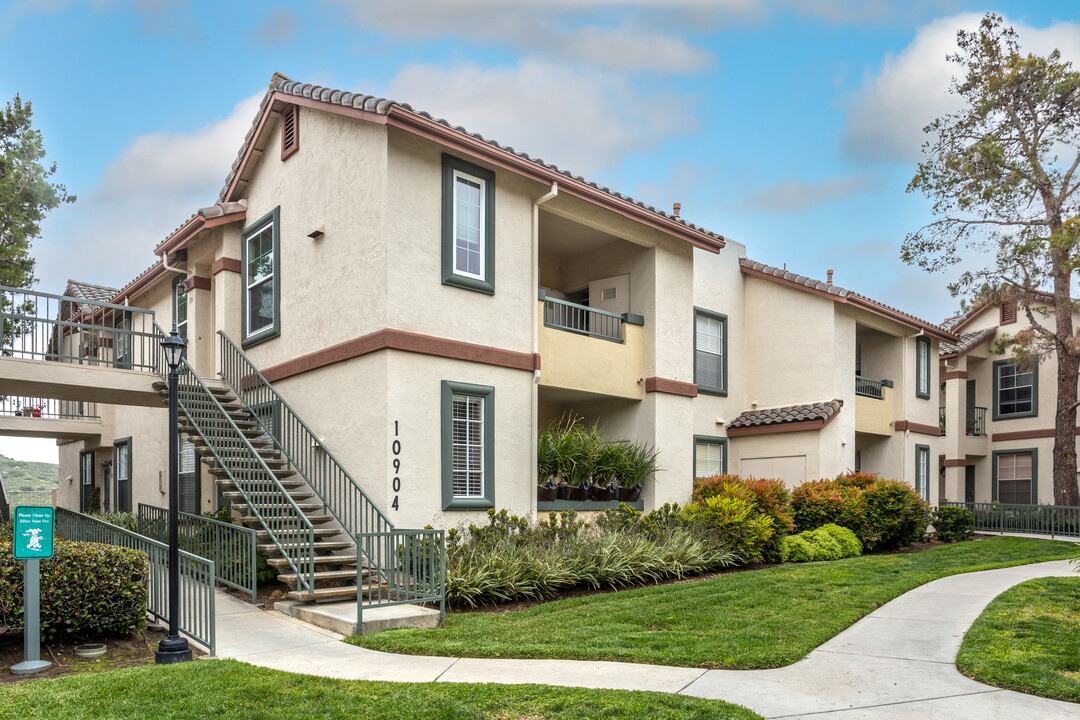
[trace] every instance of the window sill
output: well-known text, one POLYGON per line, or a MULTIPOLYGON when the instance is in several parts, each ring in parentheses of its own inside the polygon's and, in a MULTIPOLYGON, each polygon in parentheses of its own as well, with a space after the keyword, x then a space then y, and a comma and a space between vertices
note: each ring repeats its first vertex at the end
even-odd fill
POLYGON ((493 282, 476 279, 454 274, 450 274, 443 277, 443 284, 489 295, 494 295, 495 290, 493 282))
POLYGON ((697 388, 699 394, 727 397, 728 393, 726 389, 712 388, 698 385, 697 388))
POLYGON ((280 336, 280 330, 274 327, 273 329, 264 331, 256 335, 243 339, 241 343, 241 348, 245 350, 260 344, 266 341, 276 338, 280 336))
POLYGON ((444 510, 480 510, 493 509, 495 506, 493 500, 486 498, 454 498, 444 504, 444 510))

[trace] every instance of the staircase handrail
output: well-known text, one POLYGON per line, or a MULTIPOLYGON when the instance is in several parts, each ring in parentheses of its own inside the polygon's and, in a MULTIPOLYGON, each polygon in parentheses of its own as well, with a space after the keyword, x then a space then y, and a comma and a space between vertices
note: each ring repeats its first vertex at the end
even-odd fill
MULTIPOLYGON (((257 463, 251 463, 251 468, 237 468, 259 471, 270 481, 269 491, 279 494, 287 510, 292 510, 291 517, 265 518, 242 484, 235 476, 211 441, 211 436, 201 427, 195 415, 181 399, 180 402, 188 421, 204 439, 218 467, 224 470, 244 499, 248 509, 267 531, 271 540, 296 574, 298 589, 314 590, 314 525, 281 484, 278 478, 203 381, 185 359, 180 368, 182 379, 193 378, 191 386, 202 391, 203 395, 211 400, 210 410, 216 410, 227 422, 226 429, 231 429, 242 442, 236 445, 238 449, 247 450, 257 463), (295 529, 295 548, 289 552, 279 540, 275 530, 295 529), (300 552, 303 545, 302 533, 307 535, 307 550, 300 552), (286 527, 283 518, 292 528, 286 527)), ((168 372, 164 367, 162 352, 155 354, 155 368, 164 381, 168 382, 168 372)), ((164 339, 165 335, 155 321, 155 329, 164 339)))
MULTIPOLYGON (((287 458, 294 469, 305 479, 325 505, 328 511, 346 531, 350 537, 366 534, 387 532, 394 529, 394 524, 338 460, 224 331, 217 330, 222 339, 221 376, 239 398, 252 410, 270 403, 281 410, 281 417, 277 420, 284 430, 278 433, 274 427, 262 427, 273 440, 275 448, 287 458)), ((369 549, 357 546, 358 552, 371 559, 369 549)))

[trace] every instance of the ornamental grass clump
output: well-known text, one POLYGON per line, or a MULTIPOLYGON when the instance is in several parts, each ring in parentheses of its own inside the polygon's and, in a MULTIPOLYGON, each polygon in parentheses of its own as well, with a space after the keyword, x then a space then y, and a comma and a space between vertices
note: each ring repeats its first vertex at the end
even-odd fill
POLYGON ((470 526, 466 535, 453 531, 448 538, 446 582, 446 600, 453 607, 473 607, 517 600, 546 600, 572 588, 612 589, 652 583, 733 565, 733 553, 724 546, 715 545, 703 534, 685 526, 675 526, 652 537, 641 530, 640 514, 624 505, 624 521, 617 528, 614 522, 600 523, 594 526, 581 522, 573 511, 558 515, 551 513, 548 520, 531 527, 526 520, 501 511, 488 510, 489 523, 485 526, 470 526))

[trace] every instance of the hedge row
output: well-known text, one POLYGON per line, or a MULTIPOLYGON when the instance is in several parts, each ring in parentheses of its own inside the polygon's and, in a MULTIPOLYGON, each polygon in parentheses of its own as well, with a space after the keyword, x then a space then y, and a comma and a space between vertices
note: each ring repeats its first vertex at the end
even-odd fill
MULTIPOLYGON (((41 560, 41 633, 43 641, 66 637, 78 639, 108 636, 124 636, 143 627, 147 610, 147 563, 145 555, 130 549, 92 543, 72 542, 56 539, 54 558, 41 560)), ((21 632, 23 628, 23 560, 13 560, 10 539, 0 541, 0 635, 9 632, 21 632)))

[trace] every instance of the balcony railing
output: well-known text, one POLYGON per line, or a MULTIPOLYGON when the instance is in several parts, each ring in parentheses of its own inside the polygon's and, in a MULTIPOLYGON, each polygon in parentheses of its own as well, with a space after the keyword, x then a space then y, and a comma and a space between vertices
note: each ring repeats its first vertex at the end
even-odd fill
POLYGON ((891 387, 893 382, 886 380, 879 381, 857 375, 855 376, 855 395, 879 399, 883 399, 883 387, 891 387))
POLYGON ((587 335, 619 343, 623 342, 623 316, 558 299, 542 296, 544 303, 544 326, 587 335))
POLYGON ((7 396, 0 398, 0 417, 22 417, 56 419, 99 419, 97 404, 92 402, 59 400, 55 399, 7 396))
POLYGON ((1056 536, 1080 537, 1080 507, 1051 505, 1034 505, 991 503, 975 503, 941 502, 940 506, 960 507, 969 509, 974 517, 973 530, 1007 533, 1034 534, 1056 536))
POLYGON ((128 369, 154 371, 155 355, 159 352, 154 332, 154 312, 143 309, 39 292, 29 289, 0 286, 0 355, 21 359, 45 360, 128 369))
POLYGON ((968 407, 966 417, 966 435, 983 437, 986 436, 986 420, 987 408, 983 407, 968 407))

